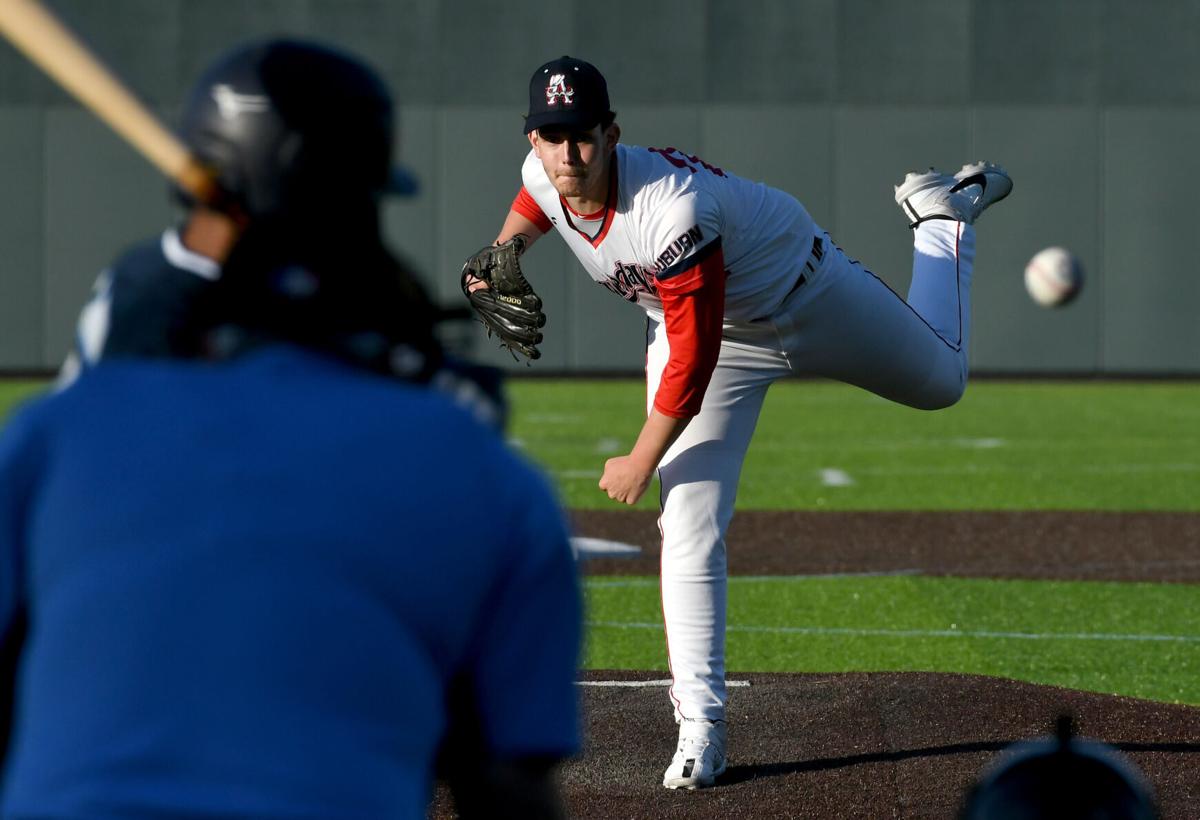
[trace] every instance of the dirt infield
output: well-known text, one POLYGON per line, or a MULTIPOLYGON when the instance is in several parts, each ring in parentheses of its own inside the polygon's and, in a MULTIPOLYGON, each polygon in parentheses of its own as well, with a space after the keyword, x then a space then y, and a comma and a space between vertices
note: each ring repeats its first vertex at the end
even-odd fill
MULTIPOLYGON (((827 674, 742 674, 730 669, 729 678, 750 682, 730 689, 729 769, 717 788, 693 793, 666 791, 659 782, 676 740, 664 687, 582 686, 587 748, 561 775, 571 814, 581 818, 922 818, 952 820, 967 789, 985 764, 1011 742, 1050 733, 1056 714, 1071 712, 1083 735, 1109 742, 1125 752, 1153 785, 1164 820, 1200 818, 1200 709, 976 676, 919 673, 827 674)), ((728 537, 730 573, 739 575, 914 571, 932 575, 1200 583, 1200 515, 1157 513, 850 513, 740 512, 728 537)), ((592 559, 583 563, 586 574, 657 574, 659 551, 653 513, 580 510, 572 515, 576 534, 640 545, 641 557, 592 559)), ((651 680, 664 674, 590 671, 583 680, 651 680)), ((440 791, 430 816, 453 817, 453 809, 440 791)))
MULTIPOLYGON (((1200 583, 1200 515, 1183 513, 1035 512, 845 512, 748 511, 736 513, 727 536, 729 571, 731 575, 808 574, 917 571, 928 575, 970 577, 1139 581, 1200 583)), ((608 511, 575 511, 572 524, 579 535, 608 538, 642 547, 640 557, 590 560, 583 565, 587 574, 658 574, 660 549, 655 513, 608 511)))

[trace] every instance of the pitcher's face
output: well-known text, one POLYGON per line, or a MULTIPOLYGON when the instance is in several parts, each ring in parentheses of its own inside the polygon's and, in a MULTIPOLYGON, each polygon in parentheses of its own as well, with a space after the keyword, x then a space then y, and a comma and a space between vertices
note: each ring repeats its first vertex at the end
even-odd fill
POLYGON ((544 170, 559 194, 565 198, 603 201, 607 194, 607 174, 609 159, 619 137, 619 128, 614 124, 605 129, 598 125, 588 130, 560 127, 547 127, 533 131, 528 136, 536 156, 541 160, 544 170))

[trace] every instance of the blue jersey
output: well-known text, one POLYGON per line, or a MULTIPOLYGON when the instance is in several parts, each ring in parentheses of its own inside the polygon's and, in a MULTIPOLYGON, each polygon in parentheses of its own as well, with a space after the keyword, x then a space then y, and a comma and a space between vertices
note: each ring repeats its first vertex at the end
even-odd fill
POLYGON ((424 817, 432 781, 432 760, 447 725, 447 687, 466 680, 481 734, 480 755, 564 757, 579 750, 575 686, 582 612, 563 513, 541 474, 506 449, 502 439, 439 392, 356 371, 318 355, 281 344, 220 364, 153 359, 111 360, 94 367, 67 388, 24 407, 0 434, 0 635, 23 610, 30 625, 20 665, 13 742, 2 788, 2 814, 66 817, 424 817))
POLYGON ((92 298, 82 311, 77 325, 74 349, 65 367, 67 378, 73 378, 77 368, 91 366, 102 358, 127 356, 164 357, 178 354, 176 337, 187 321, 189 311, 197 296, 219 278, 220 268, 216 262, 186 248, 175 230, 168 230, 159 237, 134 246, 119 257, 112 266, 101 273, 93 288, 92 298))
MULTIPOLYGON (((220 264, 185 247, 177 231, 171 228, 160 236, 133 246, 97 277, 91 297, 79 314, 73 346, 59 373, 59 387, 68 385, 83 372, 103 360, 117 358, 158 358, 191 357, 190 344, 185 338, 194 304, 221 275, 220 264)), ((508 408, 500 370, 459 357, 445 356, 430 385, 448 395, 482 421, 501 429, 506 425, 508 408)))

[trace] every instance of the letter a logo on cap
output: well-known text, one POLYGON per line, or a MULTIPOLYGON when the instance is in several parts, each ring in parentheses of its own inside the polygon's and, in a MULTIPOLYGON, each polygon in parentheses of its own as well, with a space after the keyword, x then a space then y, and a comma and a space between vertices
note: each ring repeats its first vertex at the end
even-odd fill
POLYGON ((547 105, 555 105, 560 98, 566 106, 572 104, 575 91, 572 87, 568 86, 565 81, 565 74, 553 74, 546 89, 547 105))

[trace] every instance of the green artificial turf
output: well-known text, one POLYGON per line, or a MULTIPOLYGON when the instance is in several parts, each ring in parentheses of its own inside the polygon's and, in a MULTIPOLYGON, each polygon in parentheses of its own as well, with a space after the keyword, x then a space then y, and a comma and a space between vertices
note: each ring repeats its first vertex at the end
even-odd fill
MULTIPOLYGON (((787 380, 772 386, 743 470, 738 499, 739 509, 938 510, 963 509, 1200 510, 1200 382, 976 382, 956 406, 931 413, 897 405, 855 388, 831 382, 787 380)), ((640 381, 521 381, 509 385, 514 410, 512 440, 553 474, 570 508, 615 508, 597 486, 605 458, 629 452, 640 428, 645 390, 640 381)), ((637 506, 650 510, 658 504, 654 487, 637 506)))
MULTIPOLYGON (((1034 509, 1200 511, 1200 382, 976 382, 956 406, 936 412, 914 410, 885 401, 859 389, 831 382, 786 380, 771 388, 743 470, 738 496, 738 509, 1011 510, 1034 509)), ((643 415, 644 387, 638 380, 512 380, 508 388, 513 409, 509 439, 552 475, 567 507, 618 509, 597 487, 605 459, 631 449, 643 415)), ((0 417, 18 400, 45 386, 45 381, 0 381, 0 417)), ((657 489, 652 486, 637 508, 656 509, 657 489)))
POLYGON ((39 391, 45 389, 48 385, 47 381, 28 379, 14 379, 6 380, 0 379, 0 425, 9 414, 20 402, 34 395, 39 391))
MULTIPOLYGON (((879 577, 802 577, 736 578, 730 579, 727 668, 735 672, 935 671, 993 675, 1044 684, 1200 706, 1200 588, 1193 585, 1092 582, 1003 581, 900 575, 879 577)), ((598 577, 586 581, 588 642, 584 666, 602 669, 667 669, 658 585, 656 578, 598 577)))
MULTIPOLYGON (((743 472, 738 504, 740 509, 1200 510, 1200 384, 1192 382, 975 382, 957 406, 933 413, 904 408, 842 384, 787 380, 772 387, 743 472)), ((822 672, 923 670, 985 674, 1074 688, 1200 705, 1200 588, 1194 585, 1003 581, 895 577, 735 578, 730 582, 729 670, 822 672)), ((509 387, 513 410, 510 440, 551 473, 569 507, 620 509, 595 488, 605 459, 628 451, 640 428, 645 389, 639 381, 513 380, 509 387)), ((667 668, 657 578, 589 578, 587 667, 662 670, 667 668)), ((0 417, 47 382, 27 380, 0 382, 0 417)), ((654 508, 658 494, 652 489, 638 507, 654 508)))

